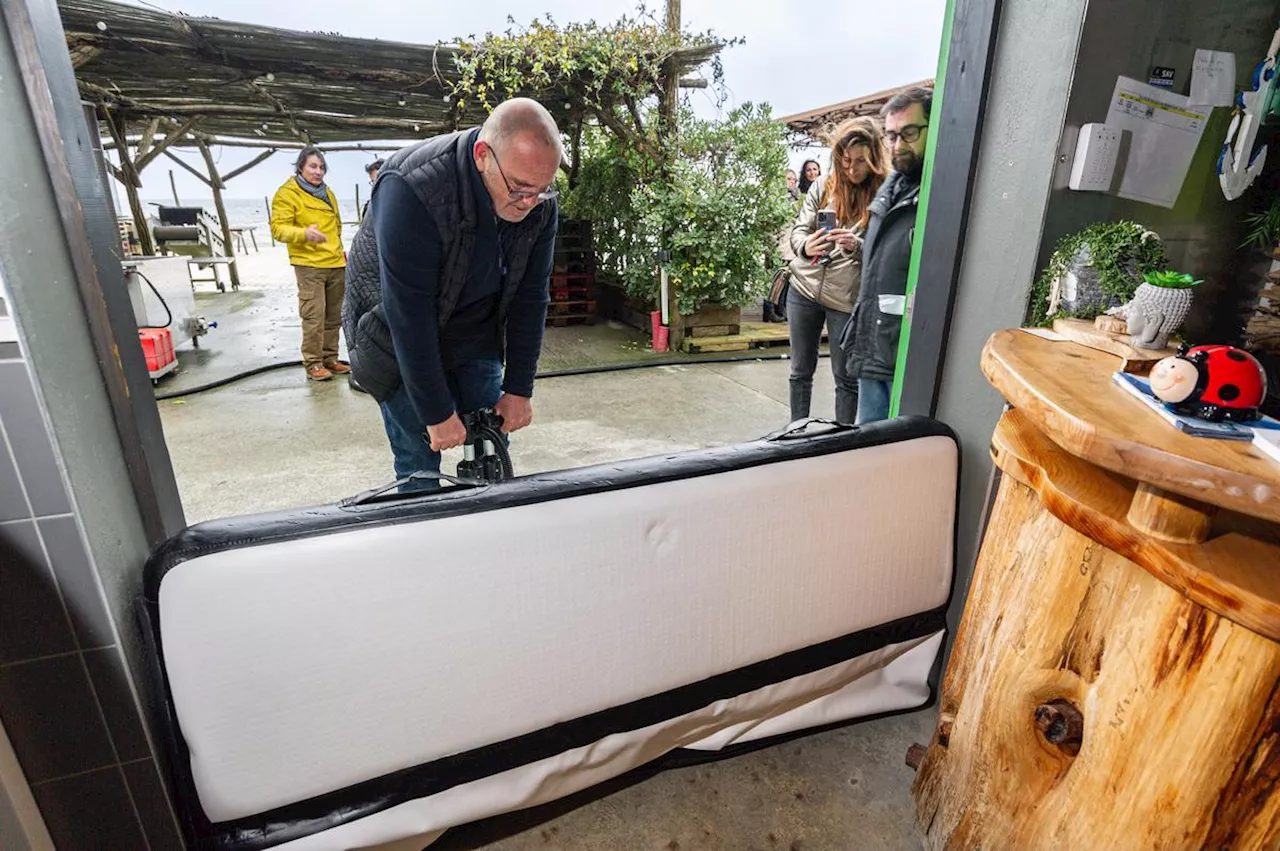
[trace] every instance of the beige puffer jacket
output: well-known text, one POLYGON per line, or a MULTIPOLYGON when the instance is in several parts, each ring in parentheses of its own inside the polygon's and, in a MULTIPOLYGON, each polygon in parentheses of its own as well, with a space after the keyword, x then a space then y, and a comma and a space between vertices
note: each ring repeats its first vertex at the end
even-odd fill
MULTIPOLYGON (((806 196, 797 219, 790 232, 790 244, 796 256, 790 263, 792 287, 801 295, 825 307, 850 314, 860 288, 861 274, 861 239, 859 238, 853 251, 848 253, 837 245, 830 254, 831 261, 826 267, 800 255, 804 244, 817 227, 817 217, 828 176, 823 176, 814 182, 806 196)), ((840 222, 840 227, 850 227, 848 223, 840 222)))

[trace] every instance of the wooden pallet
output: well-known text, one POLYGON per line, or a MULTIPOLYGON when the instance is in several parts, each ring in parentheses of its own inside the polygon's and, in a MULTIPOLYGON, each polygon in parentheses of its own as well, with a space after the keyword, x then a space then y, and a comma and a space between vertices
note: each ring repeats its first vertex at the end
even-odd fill
POLYGON ((592 299, 575 300, 553 301, 548 305, 548 316, 596 315, 596 301, 592 299))
POLYGON ((594 300, 595 296, 595 292, 594 287, 580 286, 567 286, 563 287, 554 287, 550 289, 550 297, 553 302, 571 301, 580 300, 594 300))
POLYGON ((574 325, 594 325, 597 319, 596 315, 593 314, 589 315, 547 316, 546 325, 550 327, 564 327, 574 325))
MULTIPOLYGON (((686 337, 681 344, 682 350, 687 353, 703 353, 741 351, 776 346, 785 346, 790 344, 788 327, 786 323, 768 323, 742 322, 739 334, 704 337, 686 337)), ((821 339, 826 341, 825 331, 821 339)))
POLYGON ((553 273, 550 277, 550 287, 553 289, 577 286, 595 286, 595 273, 585 272, 565 273, 553 273))

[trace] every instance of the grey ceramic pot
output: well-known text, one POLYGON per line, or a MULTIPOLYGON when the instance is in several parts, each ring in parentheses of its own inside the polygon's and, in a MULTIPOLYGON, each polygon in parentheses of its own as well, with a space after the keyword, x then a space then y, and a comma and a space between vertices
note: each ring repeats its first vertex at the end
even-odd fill
POLYGON ((1191 288, 1166 288, 1144 283, 1137 288, 1133 300, 1126 306, 1125 313, 1128 333, 1132 336, 1132 345, 1138 348, 1151 349, 1162 349, 1167 346, 1169 338, 1182 324, 1189 312, 1193 298, 1191 288))

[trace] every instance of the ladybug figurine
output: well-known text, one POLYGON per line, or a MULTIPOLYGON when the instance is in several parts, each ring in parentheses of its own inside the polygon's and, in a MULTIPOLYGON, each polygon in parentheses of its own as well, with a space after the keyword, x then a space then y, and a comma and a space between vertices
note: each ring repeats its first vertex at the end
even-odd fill
POLYGON ((1159 360, 1150 374, 1150 386, 1155 396, 1168 404, 1175 412, 1212 421, 1248 422, 1257 419, 1266 394, 1266 375, 1261 365, 1251 354, 1226 344, 1190 347, 1183 343, 1176 355, 1159 360))

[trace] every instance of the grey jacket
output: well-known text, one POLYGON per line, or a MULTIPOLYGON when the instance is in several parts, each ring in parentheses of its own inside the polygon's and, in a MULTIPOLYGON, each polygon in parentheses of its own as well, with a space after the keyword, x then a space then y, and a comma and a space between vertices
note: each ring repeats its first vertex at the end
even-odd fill
POLYGON ((888 177, 870 206, 870 219, 863 245, 864 265, 862 270, 861 289, 855 304, 852 319, 847 323, 841 340, 849 375, 857 378, 886 381, 894 379, 902 317, 900 312, 881 312, 881 296, 902 296, 906 290, 920 188, 919 182, 909 183, 901 173, 895 172, 888 177))
MULTIPOLYGON (((801 252, 805 242, 817 228, 817 218, 828 176, 823 176, 813 183, 805 197, 796 221, 790 230, 790 245, 795 257, 790 261, 791 287, 802 296, 825 307, 845 313, 851 312, 861 286, 862 266, 862 250, 859 242, 851 253, 837 246, 830 252, 831 262, 824 266, 802 256, 801 252)), ((849 227, 848 223, 838 223, 843 227, 849 227)))
MULTIPOLYGON (((468 170, 472 131, 466 130, 418 142, 391 155, 380 170, 378 179, 393 172, 403 177, 425 207, 429 218, 423 226, 436 228, 445 252, 436 302, 438 325, 442 327, 449 321, 467 282, 474 249, 477 220, 477 207, 468 170)), ((385 401, 399 388, 401 381, 391 334, 382 308, 380 264, 372 216, 366 216, 353 240, 346 267, 346 294, 342 309, 343 330, 348 342, 352 372, 357 381, 378 401, 385 401)), ((505 327, 507 313, 523 278, 532 248, 548 219, 558 216, 557 204, 550 202, 539 205, 517 226, 508 261, 508 272, 499 303, 499 325, 505 327)), ((376 183, 370 205, 376 208, 376 183)))

